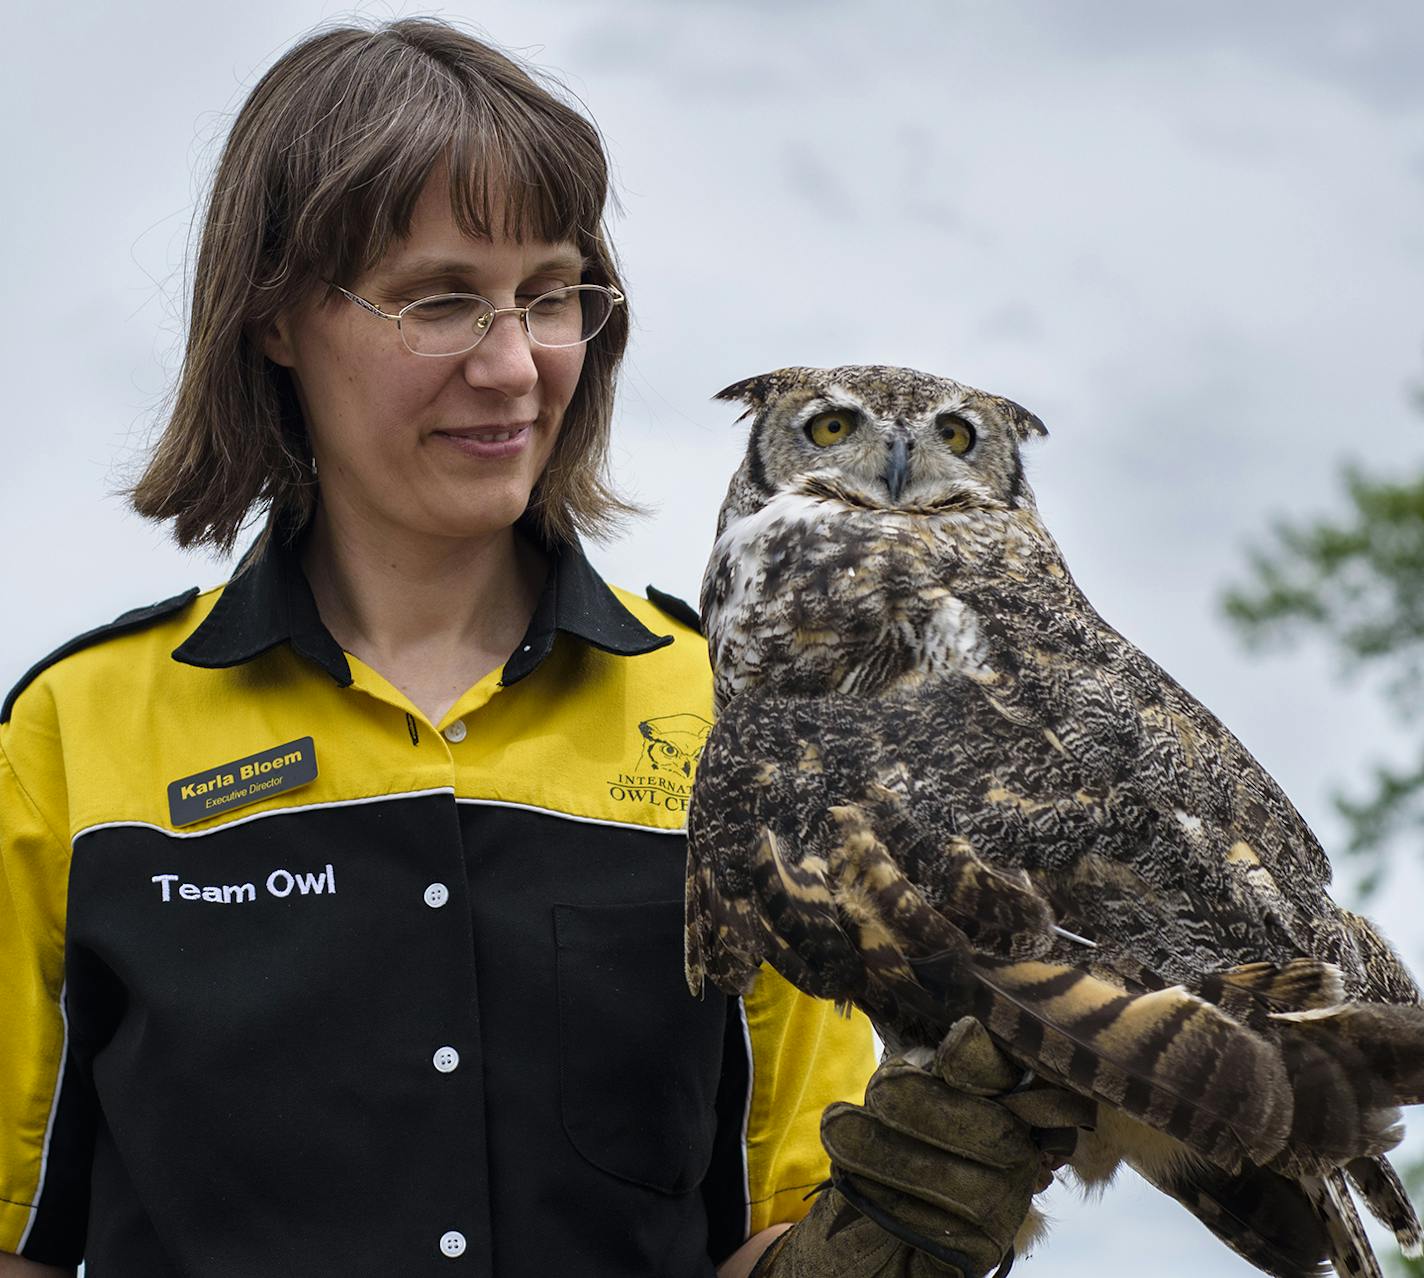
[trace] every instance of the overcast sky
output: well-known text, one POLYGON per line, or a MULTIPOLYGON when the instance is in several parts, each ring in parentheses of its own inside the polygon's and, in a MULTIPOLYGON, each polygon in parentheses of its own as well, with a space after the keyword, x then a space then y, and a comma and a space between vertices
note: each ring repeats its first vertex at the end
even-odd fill
MULTIPOLYGON (((1342 459, 1394 473, 1424 461, 1424 424, 1409 408, 1410 385, 1424 378, 1424 15, 1416 0, 1333 5, 1314 0, 932 2, 897 4, 493 1, 438 10, 557 74, 584 102, 608 138, 624 211, 613 223, 636 319, 617 420, 616 468, 624 486, 658 513, 592 557, 613 581, 695 597, 717 507, 744 435, 712 393, 738 378, 790 363, 890 362, 922 367, 1014 398, 1040 414, 1052 431, 1028 461, 1042 509, 1080 582, 1102 612, 1221 715, 1279 779, 1330 847, 1340 842, 1328 792, 1403 745, 1369 687, 1339 684, 1332 663, 1309 653, 1266 661, 1245 658, 1220 621, 1216 597, 1241 568, 1244 547, 1275 517, 1330 509, 1342 459)), ((300 1, 76 3, 11 12, 0 60, 0 131, 8 170, 1 357, 10 406, 3 422, 0 684, 66 638, 130 607, 225 578, 226 565, 175 551, 110 495, 137 461, 176 365, 190 219, 231 116, 260 73, 301 33, 352 11, 300 1)), ((1201 1275, 1249 1272, 1179 1209, 1139 1185, 1085 1206, 1055 1189, 1056 1236, 1024 1273, 1201 1275)), ((1413 867, 1375 909, 1415 967, 1424 967, 1416 850, 1400 851, 1413 867)), ((431 11, 367 5, 372 19, 431 11)))

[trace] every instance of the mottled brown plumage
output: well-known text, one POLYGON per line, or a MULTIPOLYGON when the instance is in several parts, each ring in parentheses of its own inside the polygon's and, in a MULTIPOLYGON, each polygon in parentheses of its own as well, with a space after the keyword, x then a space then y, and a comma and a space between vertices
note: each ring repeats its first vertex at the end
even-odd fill
POLYGON ((1283 1278, 1319 1273, 1328 1260, 1342 1274, 1376 1274, 1346 1183, 1415 1251, 1420 1226, 1383 1154, 1398 1140, 1397 1106, 1424 1100, 1424 1010, 1411 977, 1371 924, 1330 901, 1325 853, 1284 793, 1219 721, 1097 614, 1077 587, 1037 512, 1018 451, 1043 423, 1013 402, 909 369, 784 369, 726 389, 754 417, 749 448, 725 500, 701 601, 716 673, 719 719, 702 757, 689 820, 688 982, 743 989, 764 959, 808 992, 863 1006, 892 1049, 934 1044, 956 1018, 972 1012, 1019 1063, 1099 1102, 1099 1123, 1082 1138, 1072 1165, 1086 1182, 1102 1181, 1125 1159, 1254 1264, 1283 1278))

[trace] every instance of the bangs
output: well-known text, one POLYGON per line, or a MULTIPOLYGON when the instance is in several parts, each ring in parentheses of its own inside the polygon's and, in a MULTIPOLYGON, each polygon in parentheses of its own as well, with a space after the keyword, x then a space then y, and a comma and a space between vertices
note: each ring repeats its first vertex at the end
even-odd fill
POLYGON ((502 211, 500 232, 515 241, 574 242, 586 248, 590 229, 599 227, 606 197, 607 175, 603 168, 603 151, 589 125, 579 120, 588 136, 581 138, 567 129, 535 130, 549 121, 533 119, 520 123, 503 139, 494 133, 509 122, 498 118, 477 122, 466 116, 464 137, 458 137, 448 152, 451 200, 456 222, 466 234, 491 239, 491 219, 502 211))
POLYGON ((323 67, 330 103, 296 136, 287 156, 285 190, 307 194, 302 208, 274 208, 273 264, 284 282, 354 279, 377 263, 394 240, 406 237, 420 192, 443 162, 448 168, 452 212, 461 231, 475 238, 574 243, 592 261, 609 185, 602 143, 593 125, 506 59, 447 59, 401 43, 374 43, 346 51, 360 63, 377 57, 393 67, 323 67))

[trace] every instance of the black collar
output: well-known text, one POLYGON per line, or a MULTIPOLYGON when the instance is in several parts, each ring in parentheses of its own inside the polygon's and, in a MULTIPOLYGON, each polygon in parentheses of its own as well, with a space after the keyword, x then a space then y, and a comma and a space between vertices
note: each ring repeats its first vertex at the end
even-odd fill
MULTIPOLYGON (((341 686, 349 686, 353 678, 344 652, 322 622, 299 559, 300 536, 292 540, 275 528, 261 556, 248 554, 206 618, 172 654, 179 662, 203 668, 225 668, 243 664, 284 642, 325 671, 341 686)), ((550 563, 549 573, 524 638, 504 666, 501 682, 507 686, 527 676, 550 654, 558 631, 569 633, 608 653, 629 656, 650 652, 672 642, 672 635, 656 635, 631 615, 589 563, 577 541, 544 548, 550 563)))

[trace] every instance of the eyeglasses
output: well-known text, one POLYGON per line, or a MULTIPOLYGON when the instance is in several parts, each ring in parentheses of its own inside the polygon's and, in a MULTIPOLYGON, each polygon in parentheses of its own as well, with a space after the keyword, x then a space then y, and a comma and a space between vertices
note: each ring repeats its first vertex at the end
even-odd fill
POLYGON ((533 299, 527 306, 499 308, 479 295, 456 293, 435 295, 414 301, 392 314, 344 288, 328 281, 343 296, 372 314, 395 323, 405 346, 413 354, 426 357, 452 356, 467 353, 483 340, 500 314, 518 315, 532 344, 548 348, 565 348, 583 345, 603 329, 616 306, 626 302, 620 290, 599 285, 577 285, 552 290, 533 299))

